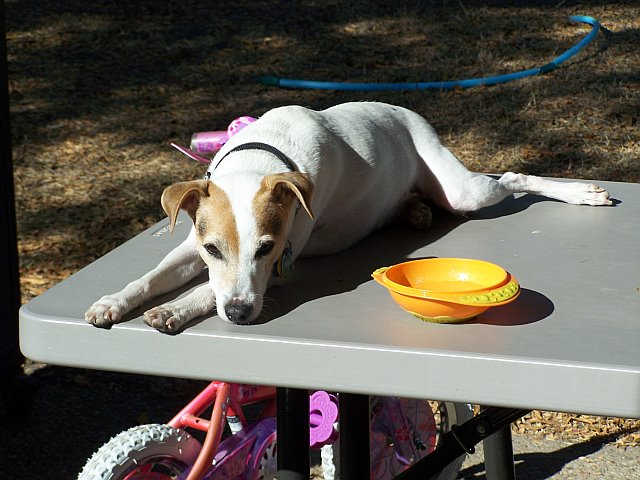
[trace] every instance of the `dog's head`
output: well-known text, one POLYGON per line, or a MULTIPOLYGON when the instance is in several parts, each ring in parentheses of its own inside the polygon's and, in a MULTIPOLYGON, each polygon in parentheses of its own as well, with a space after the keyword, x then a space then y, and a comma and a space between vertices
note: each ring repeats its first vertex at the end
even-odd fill
POLYGON ((233 180, 222 178, 216 181, 202 180, 177 183, 166 188, 162 196, 162 205, 170 220, 170 230, 174 228, 179 210, 183 209, 189 214, 194 223, 199 253, 208 267, 210 285, 216 298, 217 311, 220 317, 233 323, 246 324, 255 320, 262 310, 263 298, 274 264, 281 258, 286 247, 289 230, 299 202, 309 216, 313 218, 310 208, 313 184, 305 174, 297 172, 268 175, 259 179, 249 176, 234 176, 233 180))

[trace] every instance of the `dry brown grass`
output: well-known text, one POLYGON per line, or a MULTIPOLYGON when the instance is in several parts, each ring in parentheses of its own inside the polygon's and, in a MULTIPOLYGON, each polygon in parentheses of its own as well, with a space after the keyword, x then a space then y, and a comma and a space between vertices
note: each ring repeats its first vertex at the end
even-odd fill
MULTIPOLYGON (((231 119, 244 114, 257 116, 273 106, 296 103, 319 108, 350 100, 377 100, 408 106, 428 118, 455 153, 472 169, 496 172, 514 170, 543 175, 640 182, 638 119, 640 100, 640 6, 633 2, 521 2, 524 6, 501 6, 498 1, 382 2, 376 6, 334 1, 285 1, 218 2, 214 10, 195 0, 175 2, 136 1, 88 2, 72 0, 53 2, 7 1, 7 11, 13 139, 23 300, 28 300, 163 217, 158 200, 162 188, 174 181, 201 176, 203 168, 169 148, 169 142, 187 143, 192 131, 224 129, 231 119), (609 30, 562 68, 549 74, 496 87, 447 92, 348 93, 280 90, 255 84, 253 77, 272 73, 286 77, 351 81, 428 81, 503 73, 544 64, 586 35, 587 27, 568 23, 569 14, 594 15, 609 30)), ((639 422, 546 414, 540 423, 534 414, 516 427, 541 434, 590 436, 592 432, 626 432, 621 442, 637 443, 639 422)))

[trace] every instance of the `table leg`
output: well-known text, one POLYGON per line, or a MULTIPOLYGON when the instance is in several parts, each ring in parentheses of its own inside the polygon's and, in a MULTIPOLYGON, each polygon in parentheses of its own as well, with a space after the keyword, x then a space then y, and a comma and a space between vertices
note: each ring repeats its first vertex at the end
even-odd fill
POLYGON ((510 425, 507 425, 483 441, 486 476, 487 480, 515 480, 515 468, 513 456, 512 436, 511 435, 510 425))
POLYGON ((277 436, 278 448, 277 461, 278 471, 277 476, 278 480, 305 480, 309 478, 310 467, 309 454, 309 393, 305 390, 286 388, 277 388, 277 436))
POLYGON ((5 26, 5 1, 0 6, 0 256, 2 263, 0 270, 0 339, 0 400, 8 413, 16 418, 21 415, 23 404, 21 400, 23 393, 20 383, 17 379, 23 359, 19 349, 18 322, 18 311, 21 306, 15 208, 13 165, 11 143, 7 57, 5 26))
POLYGON ((340 426, 340 471, 342 480, 356 480, 369 477, 370 463, 370 426, 369 397, 365 395, 340 393, 339 398, 340 426))

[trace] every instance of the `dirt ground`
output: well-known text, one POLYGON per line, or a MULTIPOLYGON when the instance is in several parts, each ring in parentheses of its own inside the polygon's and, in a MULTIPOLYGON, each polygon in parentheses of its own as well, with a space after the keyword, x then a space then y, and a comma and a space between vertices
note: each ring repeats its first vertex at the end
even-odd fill
MULTIPOLYGON (((79 0, 53 2, 6 1, 10 94, 22 299, 27 301, 164 217, 158 199, 165 185, 203 175, 204 168, 169 147, 170 141, 188 145, 192 132, 225 129, 229 122, 240 115, 258 116, 276 105, 300 104, 318 109, 354 99, 401 104, 426 116, 447 144, 472 170, 503 172, 509 169, 537 175, 640 182, 638 112, 640 111, 640 5, 633 1, 441 1, 341 2, 336 0, 202 2, 196 0, 158 2, 153 0, 84 2, 79 0), (495 87, 475 88, 461 91, 335 92, 286 90, 259 84, 255 79, 262 75, 352 82, 424 82, 494 75, 543 65, 583 38, 590 29, 568 21, 570 14, 592 15, 605 26, 594 42, 556 71, 495 87)), ((5 457, 4 448, 10 444, 1 441, 2 458, 13 458, 24 473, 12 478, 72 478, 80 459, 115 432, 150 418, 166 421, 166 410, 178 405, 198 384, 27 364, 26 370, 43 395, 74 420, 73 428, 60 421, 54 408, 41 405, 28 426, 35 432, 19 437, 32 446, 43 438, 58 443, 62 437, 76 456, 61 451, 59 460, 65 460, 54 477, 50 465, 14 451, 5 457), (82 391, 71 409, 60 383, 82 391), (92 419, 90 432, 79 433, 83 418, 92 419), (137 401, 131 406, 123 398, 131 388, 137 401)), ((640 442, 640 421, 535 411, 514 426, 515 433, 543 438, 593 440, 605 436, 620 447, 636 448, 640 442)), ((46 451, 58 446, 54 443, 39 446, 46 451)))

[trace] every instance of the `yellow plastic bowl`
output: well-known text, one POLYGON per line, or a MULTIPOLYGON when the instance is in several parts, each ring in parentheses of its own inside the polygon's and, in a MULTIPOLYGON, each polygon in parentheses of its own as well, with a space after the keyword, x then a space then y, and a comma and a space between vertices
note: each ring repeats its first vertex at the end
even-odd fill
POLYGON ((456 323, 475 317, 489 308, 506 304, 516 299, 520 292, 519 284, 515 278, 498 265, 479 260, 454 258, 431 258, 406 262, 389 267, 377 269, 372 275, 375 280, 388 289, 392 297, 404 310, 425 321, 441 323, 456 323))

